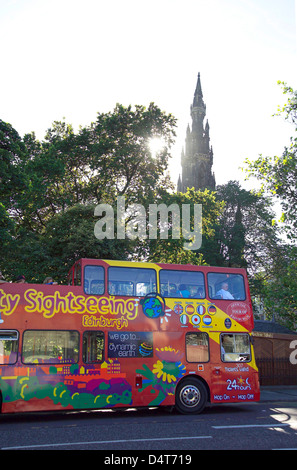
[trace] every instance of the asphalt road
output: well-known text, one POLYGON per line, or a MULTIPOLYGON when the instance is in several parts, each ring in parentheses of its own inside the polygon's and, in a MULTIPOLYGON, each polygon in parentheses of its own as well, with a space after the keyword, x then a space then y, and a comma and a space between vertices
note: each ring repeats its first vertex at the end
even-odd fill
POLYGON ((109 463, 128 463, 133 467, 145 462, 151 464, 162 462, 152 461, 161 455, 169 455, 162 464, 172 464, 176 454, 176 463, 187 464, 186 457, 193 462, 196 450, 206 450, 297 449, 297 400, 296 402, 217 405, 208 407, 201 415, 182 415, 174 411, 158 409, 143 410, 49 413, 13 415, 1 415, 0 420, 0 449, 13 451, 20 450, 101 450, 100 458, 104 459, 121 457, 121 451, 129 451, 125 456, 138 456, 138 460, 111 462, 109 463), (145 452, 140 454, 140 450, 145 452), (150 462, 146 461, 150 457, 150 462))

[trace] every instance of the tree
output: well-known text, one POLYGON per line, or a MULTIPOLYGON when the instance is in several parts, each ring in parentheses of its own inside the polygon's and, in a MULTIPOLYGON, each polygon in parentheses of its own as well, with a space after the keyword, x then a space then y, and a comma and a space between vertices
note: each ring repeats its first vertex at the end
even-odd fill
MULTIPOLYGON (((283 211, 281 220, 284 224, 284 228, 288 239, 293 242, 297 242, 297 207, 296 203, 297 199, 297 137, 291 137, 290 145, 284 149, 283 153, 280 157, 276 156, 272 157, 265 157, 261 155, 253 162, 246 160, 246 170, 248 177, 256 177, 262 184, 262 192, 269 194, 277 199, 280 203, 283 211)), ((283 93, 288 95, 288 101, 283 108, 279 108, 279 114, 285 113, 285 119, 295 125, 297 122, 297 91, 295 91, 284 83, 282 83, 283 87, 283 93)))
POLYGON ((26 148, 21 138, 18 133, 10 124, 0 120, 0 201, 7 211, 16 201, 16 195, 21 193, 26 188, 26 179, 23 171, 25 162, 27 157, 26 148))
POLYGON ((143 106, 127 107, 118 104, 112 113, 98 113, 97 120, 75 133, 72 126, 63 122, 54 122, 43 141, 38 141, 33 133, 25 135, 23 140, 9 124, 0 122, 0 168, 3 184, 0 188, 1 203, 0 210, 1 219, 0 224, 2 269, 12 279, 19 274, 25 274, 29 281, 41 280, 49 273, 61 280, 66 278, 70 263, 81 257, 108 257, 122 259, 135 252, 135 242, 128 240, 97 240, 94 235, 94 208, 99 203, 108 203, 115 207, 117 195, 125 196, 127 204, 154 202, 157 192, 171 188, 168 176, 164 176, 170 155, 170 147, 174 140, 176 119, 171 115, 163 112, 152 102, 147 109, 143 106), (165 145, 156 156, 152 155, 149 144, 151 138, 161 136, 165 145))
MULTIPOLYGON (((283 222, 283 230, 290 244, 283 243, 279 245, 278 253, 274 258, 269 269, 262 273, 258 273, 255 277, 261 287, 261 298, 266 312, 270 318, 274 317, 290 328, 296 328, 297 322, 297 292, 296 288, 297 266, 297 251, 296 247, 297 233, 297 137, 291 137, 290 146, 286 147, 280 157, 263 157, 261 154, 255 162, 246 161, 247 166, 246 170, 248 177, 255 177, 262 183, 261 194, 268 194, 273 197, 281 204, 282 212, 281 222, 283 222)), ((296 126, 297 120, 297 92, 282 82, 284 94, 288 94, 288 100, 284 107, 279 109, 279 114, 284 113, 287 120, 296 126)))
POLYGON ((224 201, 225 206, 220 218, 220 224, 217 232, 217 236, 220 243, 220 253, 223 255, 225 264, 236 267, 246 267, 251 274, 263 269, 270 265, 279 241, 273 222, 275 215, 272 209, 272 204, 269 198, 255 192, 246 190, 236 181, 230 181, 225 185, 217 187, 217 196, 219 200, 224 201))
POLYGON ((129 240, 107 240, 109 239, 98 240, 94 235, 94 227, 95 223, 94 210, 95 205, 84 205, 80 204, 72 207, 63 212, 61 212, 51 218, 41 236, 40 241, 46 256, 46 261, 43 265, 43 270, 40 274, 43 280, 47 275, 51 275, 55 279, 61 282, 65 281, 65 277, 74 262, 80 258, 93 258, 116 259, 122 260, 126 259, 132 251, 134 244, 129 240))
POLYGON ((254 277, 253 282, 257 290, 258 299, 261 303, 267 318, 271 320, 276 320, 285 326, 296 331, 297 319, 297 286, 296 282, 297 274, 297 252, 296 247, 288 246, 289 245, 280 247, 279 252, 269 270, 267 271, 258 272, 254 277))
POLYGON ((274 252, 278 243, 278 238, 274 227, 272 227, 272 221, 274 217, 269 199, 252 191, 244 190, 237 181, 229 181, 227 184, 218 186, 215 195, 216 200, 220 203, 220 210, 219 215, 213 227, 213 235, 209 237, 204 237, 200 251, 203 255, 204 259, 208 264, 217 266, 240 267, 247 268, 250 275, 271 264, 274 252))
POLYGON ((188 263, 196 265, 206 264, 204 258, 203 243, 207 240, 211 240, 215 232, 214 228, 216 224, 223 206, 223 203, 215 199, 215 193, 208 190, 202 191, 195 191, 193 187, 192 189, 188 189, 187 193, 174 193, 164 192, 160 193, 157 202, 165 204, 168 209, 176 204, 180 218, 179 232, 176 239, 173 236, 173 226, 172 213, 169 214, 169 224, 168 239, 162 239, 160 235, 162 228, 159 219, 159 231, 157 240, 149 240, 149 247, 148 251, 150 260, 167 263, 188 264, 188 263), (202 235, 202 247, 198 249, 185 249, 185 243, 189 243, 189 236, 199 231, 202 235), (183 211, 183 204, 191 208, 190 218, 189 233, 185 234, 182 228, 182 218, 186 216, 183 211), (194 219, 194 205, 202 205, 202 219, 200 226, 194 219))

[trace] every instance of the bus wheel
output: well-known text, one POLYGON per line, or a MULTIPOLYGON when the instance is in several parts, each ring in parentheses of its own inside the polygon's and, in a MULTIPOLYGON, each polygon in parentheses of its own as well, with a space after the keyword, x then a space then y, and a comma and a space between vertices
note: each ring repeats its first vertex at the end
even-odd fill
POLYGON ((205 385, 198 379, 194 377, 187 377, 179 383, 176 389, 176 398, 175 402, 177 410, 183 414, 196 413, 201 413, 203 410, 207 402, 207 391, 205 385))

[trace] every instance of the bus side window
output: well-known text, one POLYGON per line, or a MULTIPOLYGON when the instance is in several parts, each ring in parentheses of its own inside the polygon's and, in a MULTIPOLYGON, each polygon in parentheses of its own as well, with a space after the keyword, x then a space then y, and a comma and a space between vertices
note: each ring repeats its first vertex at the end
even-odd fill
POLYGON ((227 273, 208 273, 208 283, 209 295, 211 299, 234 300, 245 300, 246 298, 244 283, 244 277, 240 274, 227 273))
POLYGON ((233 334, 229 333, 227 334, 221 334, 221 358, 223 362, 248 362, 251 360, 250 339, 249 335, 246 333, 241 334, 239 333, 235 333, 233 334))
POLYGON ((187 298, 205 298, 205 289, 204 276, 202 272, 196 271, 170 270, 162 269, 160 272, 160 283, 162 295, 166 297, 187 298))
POLYGON ((85 331, 83 335, 83 361, 86 363, 99 363, 103 361, 104 345, 104 333, 101 331, 85 331))
POLYGON ((209 347, 208 334, 204 332, 192 332, 190 333, 186 333, 186 356, 188 362, 209 362, 209 347))
POLYGON ((26 330, 23 335, 22 354, 22 360, 24 364, 59 364, 64 363, 73 364, 78 362, 79 348, 79 332, 72 330, 26 330))
POLYGON ((18 342, 19 335, 17 331, 7 330, 0 330, 0 365, 11 364, 15 364, 17 360, 18 342))
POLYGON ((104 280, 104 268, 101 266, 89 265, 84 267, 84 291, 86 294, 97 295, 102 295, 105 289, 104 280))
POLYGON ((156 292, 156 270, 149 268, 119 267, 113 266, 108 268, 108 291, 110 295, 145 297, 149 293, 156 292))

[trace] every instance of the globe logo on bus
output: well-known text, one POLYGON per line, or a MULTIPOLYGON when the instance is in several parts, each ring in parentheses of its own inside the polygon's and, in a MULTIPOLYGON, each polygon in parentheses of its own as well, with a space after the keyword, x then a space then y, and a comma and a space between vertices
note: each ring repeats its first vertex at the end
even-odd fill
POLYGON ((162 302, 157 296, 154 296, 150 297, 148 296, 146 297, 140 301, 141 306, 142 304, 143 313, 149 318, 157 318, 164 315, 163 303, 162 302))

